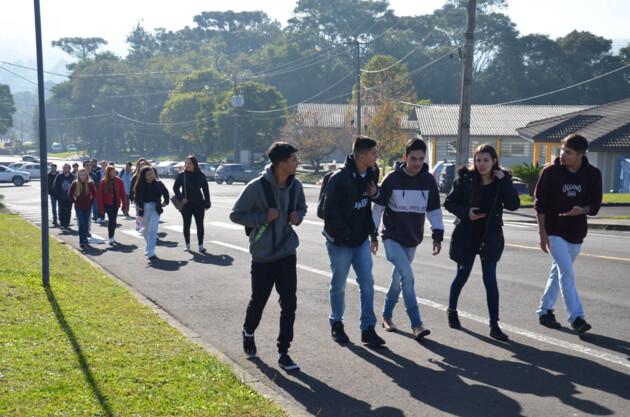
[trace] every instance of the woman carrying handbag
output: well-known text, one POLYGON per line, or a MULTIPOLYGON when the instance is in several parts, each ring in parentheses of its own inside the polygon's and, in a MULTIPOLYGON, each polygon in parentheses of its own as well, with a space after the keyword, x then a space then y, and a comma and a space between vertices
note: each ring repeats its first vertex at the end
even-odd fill
POLYGON ((184 170, 177 177, 174 184, 173 189, 175 196, 181 203, 180 209, 183 220, 183 230, 186 246, 186 250, 190 251, 190 229, 192 221, 192 217, 194 216, 197 229, 197 235, 200 252, 204 253, 206 250, 203 245, 204 233, 204 219, 205 211, 209 209, 211 205, 208 183, 206 178, 199 166, 196 156, 188 156, 184 162, 184 170))

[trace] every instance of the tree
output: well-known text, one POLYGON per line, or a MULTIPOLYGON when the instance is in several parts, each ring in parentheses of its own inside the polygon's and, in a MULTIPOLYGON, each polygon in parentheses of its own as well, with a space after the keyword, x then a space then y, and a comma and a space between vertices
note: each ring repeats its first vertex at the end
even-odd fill
POLYGON ((129 53, 126 59, 133 62, 136 64, 142 64, 157 53, 158 44, 154 36, 145 30, 140 21, 138 21, 130 33, 126 36, 126 42, 129 46, 128 49, 129 53))
POLYGON ((107 41, 102 38, 98 37, 83 38, 79 37, 64 37, 52 42, 51 41, 52 47, 58 47, 71 56, 80 60, 84 60, 94 56, 99 48, 108 43, 107 41))
POLYGON ((10 129, 13 127, 13 115, 16 111, 14 104, 14 99, 9 86, 4 84, 0 84, 0 134, 6 133, 10 129))
POLYGON ((513 174, 521 180, 527 185, 530 195, 533 195, 538 179, 539 179, 542 168, 536 161, 534 164, 530 165, 525 163, 518 165, 513 165, 511 168, 513 174))
POLYGON ((281 140, 295 144, 299 150, 299 154, 301 159, 309 161, 314 168, 316 173, 321 169, 320 164, 322 160, 330 155, 336 148, 339 135, 344 133, 336 129, 323 128, 319 126, 319 116, 316 112, 298 113, 296 109, 282 130, 281 135, 281 140))

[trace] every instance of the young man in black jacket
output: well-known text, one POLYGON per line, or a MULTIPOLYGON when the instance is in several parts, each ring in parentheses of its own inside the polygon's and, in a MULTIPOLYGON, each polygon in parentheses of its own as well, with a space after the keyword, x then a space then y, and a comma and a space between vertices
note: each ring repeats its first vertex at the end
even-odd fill
POLYGON ((53 221, 53 226, 58 226, 57 218, 58 219, 57 213, 58 202, 53 189, 54 181, 56 177, 59 173, 57 170, 57 165, 54 163, 52 163, 47 177, 48 183, 48 192, 50 199, 52 209, 53 221))
POLYGON ((346 343, 350 340, 345 332, 342 320, 345 308, 345 288, 350 266, 355 270, 359 287, 361 306, 360 329, 362 333, 361 339, 366 345, 375 346, 381 345, 386 342, 376 334, 374 327, 377 321, 373 308, 374 292, 374 283, 372 273, 372 262, 369 235, 375 233, 375 226, 372 218, 371 199, 378 198, 378 170, 375 166, 377 157, 376 140, 363 136, 359 136, 354 139, 352 154, 347 156, 344 167, 330 177, 325 194, 323 196, 324 233, 332 274, 330 289, 331 312, 329 318, 333 340, 339 343, 346 343))

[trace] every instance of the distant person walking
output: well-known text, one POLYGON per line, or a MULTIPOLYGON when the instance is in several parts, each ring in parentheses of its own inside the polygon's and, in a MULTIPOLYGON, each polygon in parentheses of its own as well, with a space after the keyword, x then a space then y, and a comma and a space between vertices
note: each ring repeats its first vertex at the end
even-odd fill
POLYGON ((587 234, 587 215, 595 216, 598 212, 602 201, 602 178, 600 170, 589 163, 586 153, 588 149, 588 142, 582 135, 572 134, 561 140, 562 148, 560 156, 542 170, 534 192, 535 198, 534 206, 536 211, 539 228, 540 246, 543 252, 550 253, 553 259, 550 274, 537 312, 540 324, 550 328, 562 327, 555 319, 554 310, 558 295, 562 294, 568 317, 568 322, 578 336, 591 329, 591 325, 586 322, 582 304, 576 288, 575 272, 573 264, 579 255, 583 241, 587 234))
POLYGON ((136 182, 134 192, 139 214, 141 216, 144 229, 143 234, 147 244, 145 251, 145 255, 152 259, 156 259, 155 249, 160 216, 163 211, 163 207, 169 204, 169 193, 163 183, 155 178, 155 173, 152 167, 146 166, 141 170, 136 182))
POLYGON ((457 263, 457 273, 451 285, 447 312, 449 327, 457 329, 461 328, 457 310, 458 298, 471 273, 475 258, 479 255, 481 260, 482 274, 490 319, 490 337, 502 341, 508 340, 508 336, 502 332, 498 324, 499 318, 499 293, 496 275, 496 267, 504 248, 502 221, 503 208, 514 211, 520 207, 520 200, 512 184, 510 173, 501 168, 496 150, 490 144, 482 144, 474 150, 472 168, 462 167, 458 170, 458 176, 455 180, 451 191, 445 200, 444 207, 456 217, 450 248, 450 258, 457 263))
POLYGON ((240 194, 230 213, 230 220, 249 228, 249 250, 252 258, 251 269, 251 285, 252 291, 243 327, 243 346, 245 354, 250 358, 257 356, 254 334, 259 325, 266 304, 274 286, 279 295, 280 312, 280 331, 277 339, 278 359, 279 366, 287 371, 299 369, 299 365, 292 360, 288 353, 293 337, 297 295, 296 249, 299 244, 299 240, 292 226, 300 225, 307 211, 302 183, 294 176, 298 165, 297 150, 293 145, 283 142, 274 142, 267 152, 271 165, 267 166, 263 175, 251 181, 240 194))
POLYGON ((97 192, 94 183, 90 178, 87 169, 83 168, 78 171, 76 180, 72 182, 71 186, 68 192, 68 196, 75 207, 76 216, 78 221, 80 247, 85 248, 88 243, 88 234, 90 219, 90 211, 97 192))
POLYGON ((79 164, 76 162, 75 161, 72 165, 72 169, 71 173, 76 177, 77 174, 79 169, 79 164))
POLYGON ((108 221, 108 236, 110 245, 116 242, 114 236, 115 231, 118 211, 122 204, 123 211, 127 211, 127 204, 125 194, 124 183, 117 175, 116 168, 110 165, 106 167, 105 176, 101 181, 98 191, 98 202, 99 212, 103 216, 107 213, 108 221))
POLYGON ((136 231, 140 232, 142 224, 140 220, 138 209, 135 198, 135 186, 139 175, 141 171, 144 167, 148 166, 146 160, 143 158, 139 158, 135 165, 135 169, 130 182, 130 202, 134 205, 135 209, 136 227, 136 231))
MULTIPOLYGON (((413 336, 417 341, 430 334, 430 330, 424 327, 420 315, 414 286, 415 280, 411 264, 414 259, 417 246, 423 241, 425 216, 431 224, 433 246, 433 255, 440 254, 444 231, 439 193, 436 182, 425 163, 426 143, 417 137, 407 142, 405 150, 405 162, 395 164, 393 170, 384 178, 380 188, 379 196, 374 202, 372 210, 374 221, 377 231, 383 217, 382 237, 387 259, 393 264, 391 282, 385 300, 382 315, 382 324, 386 331, 397 331, 392 319, 394 307, 398 301, 402 289, 403 299, 407 314, 410 320, 413 336)), ((372 235, 372 247, 379 247, 376 235, 372 235)))
POLYGON ((129 209, 130 201, 131 179, 133 176, 132 164, 129 160, 124 167, 119 173, 119 178, 123 181, 125 190, 125 197, 127 208, 127 210, 122 212, 124 216, 129 217, 129 209))
POLYGON ((51 207, 53 219, 53 226, 59 226, 58 220, 58 216, 57 212, 58 206, 58 202, 53 189, 54 181, 56 177, 59 173, 57 170, 57 165, 53 162, 50 167, 50 171, 47 176, 48 194, 50 197, 51 207))
MULTIPOLYGON (((97 186, 97 192, 100 187, 101 182, 105 177, 108 164, 106 160, 102 160, 100 163, 100 169, 96 173, 98 177, 97 186)), ((97 195, 96 208, 96 219, 95 219, 97 223, 101 223, 105 222, 105 212, 98 212, 98 201, 99 197, 97 195)))
POLYGON ((185 240, 186 250, 190 250, 190 231, 192 219, 194 215, 197 231, 197 235, 200 253, 206 252, 206 248, 203 246, 204 234, 204 223, 203 225, 205 211, 209 209, 211 205, 208 183, 205 175, 201 170, 196 156, 188 156, 184 162, 184 170, 178 174, 173 187, 173 190, 178 199, 184 204, 181 211, 183 222, 183 232, 185 240))
POLYGON ((66 163, 63 166, 61 174, 57 175, 54 182, 53 187, 54 194, 58 201, 59 207, 59 213, 60 229, 65 230, 70 230, 69 223, 70 225, 72 203, 68 196, 68 192, 72 183, 75 179, 75 176, 70 173, 70 165, 66 163))

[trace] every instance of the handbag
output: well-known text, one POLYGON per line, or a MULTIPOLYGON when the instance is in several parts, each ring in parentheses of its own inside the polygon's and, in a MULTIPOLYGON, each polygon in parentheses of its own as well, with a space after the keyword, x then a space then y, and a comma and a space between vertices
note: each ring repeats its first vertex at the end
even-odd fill
MULTIPOLYGON (((181 211, 183 208, 185 204, 175 195, 173 195, 170 199, 172 204, 177 210, 181 211)), ((185 171, 182 172, 182 173, 184 180, 184 190, 185 198, 187 201, 186 181, 185 171)))

